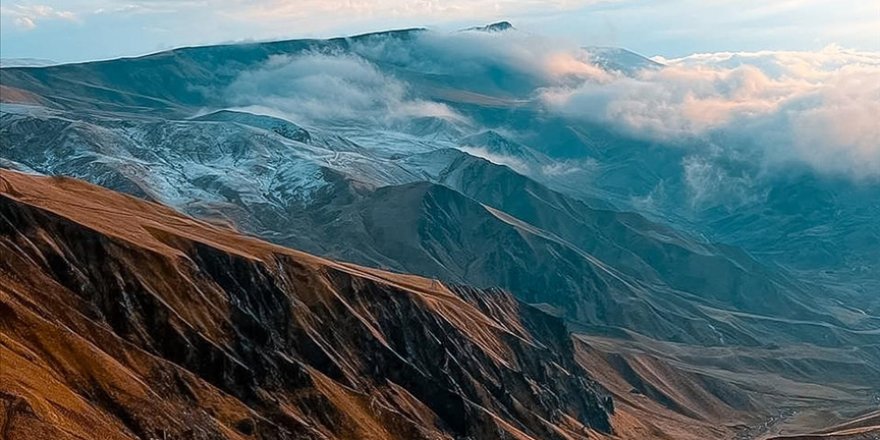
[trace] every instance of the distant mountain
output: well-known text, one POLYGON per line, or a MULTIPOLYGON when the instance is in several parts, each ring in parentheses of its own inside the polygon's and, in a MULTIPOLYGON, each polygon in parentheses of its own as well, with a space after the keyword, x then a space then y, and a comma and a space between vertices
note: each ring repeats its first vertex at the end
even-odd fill
POLYGON ((0 58, 0 68, 5 67, 43 67, 60 63, 51 60, 32 58, 0 58))
POLYGON ((506 21, 502 21, 487 25, 481 26, 470 27, 465 29, 465 31, 470 31, 493 32, 501 32, 515 29, 514 27, 510 22, 506 21))
POLYGON ((587 46, 585 49, 589 55, 591 60, 597 65, 608 70, 620 72, 629 75, 633 75, 642 70, 657 70, 664 66, 657 62, 636 53, 621 48, 609 47, 587 46))

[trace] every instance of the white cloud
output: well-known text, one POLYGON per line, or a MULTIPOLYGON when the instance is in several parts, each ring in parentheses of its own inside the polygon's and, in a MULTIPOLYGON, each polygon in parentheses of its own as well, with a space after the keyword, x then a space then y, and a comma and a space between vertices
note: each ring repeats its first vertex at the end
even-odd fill
POLYGON ((557 161, 550 164, 544 165, 540 168, 540 172, 545 175, 553 177, 557 177, 569 175, 574 173, 585 172, 590 173, 595 171, 599 165, 595 159, 588 158, 588 159, 576 162, 572 161, 557 161))
MULTIPOLYGON (((698 210, 710 206, 721 205, 728 209, 732 209, 758 201, 764 196, 757 183, 751 174, 731 171, 720 165, 720 159, 712 155, 696 154, 685 157, 682 161, 683 179, 690 203, 690 208, 698 210)), ((716 155, 729 154, 729 151, 714 151, 716 155)))
POLYGON ((32 18, 25 16, 24 16, 14 18, 14 23, 18 26, 24 29, 28 30, 36 28, 36 23, 32 18))
MULTIPOLYGON (((603 70, 590 62, 590 56, 574 44, 520 32, 491 33, 469 32, 451 34, 428 31, 406 38, 377 37, 359 40, 347 52, 306 54, 273 58, 258 69, 243 73, 227 91, 232 105, 257 107, 303 122, 359 123, 364 121, 389 125, 422 115, 461 121, 466 119, 447 104, 432 101, 406 81, 406 71, 442 78, 443 86, 498 94, 525 101, 531 99, 562 117, 604 124, 634 137, 677 145, 713 145, 730 155, 741 149, 763 165, 806 164, 824 173, 848 175, 857 179, 880 177, 880 125, 874 120, 880 111, 880 54, 844 50, 833 45, 816 52, 734 52, 698 54, 676 59, 655 58, 667 67, 642 70, 630 75, 603 70), (405 72, 399 77, 389 72, 405 72)), ((521 171, 528 165, 474 149, 470 153, 521 171)), ((693 162, 683 164, 692 178, 707 183, 708 170, 693 162)))
POLYGON ((444 104, 417 99, 411 96, 405 83, 385 74, 368 61, 357 55, 348 53, 313 53, 290 56, 276 56, 255 70, 245 72, 225 91, 231 104, 241 106, 258 106, 301 122, 361 123, 365 121, 383 124, 388 124, 401 119, 429 116, 450 119, 465 119, 444 104))
POLYGON ((59 10, 47 5, 23 5, 17 4, 10 6, 0 6, 0 13, 12 18, 13 23, 22 29, 29 30, 36 28, 40 21, 51 20, 62 20, 76 22, 79 20, 78 16, 73 12, 66 10, 59 10))
POLYGON ((575 87, 557 87, 544 90, 540 98, 548 107, 569 117, 609 124, 631 135, 662 142, 703 141, 719 138, 736 141, 737 146, 760 150, 770 163, 803 162, 823 172, 851 175, 857 178, 880 177, 880 125, 877 121, 880 105, 880 54, 850 51, 832 46, 816 52, 771 52, 699 54, 677 59, 654 58, 668 66, 664 69, 644 71, 634 77, 619 76, 610 82, 586 81, 575 87))
POLYGON ((274 57, 258 68, 241 74, 226 92, 233 106, 260 106, 263 112, 270 110, 302 122, 336 122, 366 120, 388 124, 408 118, 428 116, 469 123, 465 118, 447 105, 422 97, 418 87, 410 86, 405 80, 394 76, 388 66, 404 66, 403 70, 446 77, 450 87, 469 87, 480 82, 493 83, 491 71, 505 71, 504 86, 528 98, 536 88, 580 83, 586 80, 607 81, 614 77, 590 63, 587 55, 575 45, 558 39, 549 39, 519 32, 492 33, 478 32, 462 32, 448 33, 425 31, 403 39, 382 35, 353 41, 349 50, 330 53, 313 52, 296 55, 274 57))
POLYGON ((306 17, 336 17, 339 11, 345 11, 345 20, 360 20, 377 17, 447 19, 484 19, 497 17, 501 14, 521 14, 527 12, 563 11, 594 4, 607 2, 607 0, 452 0, 439 1, 419 0, 362 0, 358 1, 340 0, 302 0, 294 2, 286 0, 262 0, 245 2, 225 1, 225 5, 243 20, 259 20, 265 22, 275 22, 306 17))
POLYGON ((553 85, 577 84, 585 80, 602 82, 612 79, 611 75, 590 62, 589 54, 580 49, 577 43, 562 38, 548 38, 520 31, 496 32, 447 32, 427 31, 418 34, 412 39, 401 39, 378 37, 364 40, 354 45, 353 50, 365 58, 399 65, 415 71, 446 76, 456 81, 466 80, 473 84, 491 79, 491 71, 505 72, 507 87, 527 93, 538 87, 553 85))

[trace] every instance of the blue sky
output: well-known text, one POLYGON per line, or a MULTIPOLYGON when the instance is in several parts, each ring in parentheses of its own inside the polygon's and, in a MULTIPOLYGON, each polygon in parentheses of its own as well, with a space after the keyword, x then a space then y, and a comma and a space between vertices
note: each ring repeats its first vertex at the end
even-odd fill
POLYGON ((442 0, 99 0, 0 0, 0 56, 7 58, 39 58, 65 62, 137 55, 175 47, 236 41, 335 36, 392 28, 426 26, 445 31, 507 18, 523 31, 562 37, 584 45, 622 46, 647 55, 679 56, 703 52, 774 50, 816 50, 832 44, 859 50, 880 51, 880 0, 791 0, 763 1, 722 0, 546 0, 442 0))

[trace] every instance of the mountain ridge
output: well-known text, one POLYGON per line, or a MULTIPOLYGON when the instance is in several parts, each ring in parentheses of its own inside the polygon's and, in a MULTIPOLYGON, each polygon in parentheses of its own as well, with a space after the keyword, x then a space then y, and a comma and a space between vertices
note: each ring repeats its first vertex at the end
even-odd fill
MULTIPOLYGON (((557 398, 574 416, 556 427, 541 419, 558 420, 559 415, 533 413, 556 404, 537 400, 523 408, 505 407, 530 393, 511 398, 524 379, 519 375, 535 369, 538 382, 557 376, 568 383, 559 393, 594 387, 585 374, 576 371, 572 344, 561 322, 534 309, 520 311, 516 301, 498 291, 488 294, 462 287, 446 287, 434 281, 339 264, 244 237, 181 216, 170 210, 110 193, 73 180, 34 178, 3 170, 1 178, 3 233, 0 245, 8 252, 2 272, 12 284, 3 288, 4 331, 4 355, 40 368, 34 359, 65 355, 54 348, 31 345, 60 330, 23 330, 37 310, 81 331, 70 335, 83 338, 122 338, 123 344, 113 342, 110 357, 136 348, 169 360, 248 405, 263 416, 234 422, 239 436, 324 438, 320 432, 341 438, 357 433, 373 438, 393 438, 385 423, 407 428, 399 435, 429 438, 428 432, 470 433, 478 438, 494 438, 478 424, 492 425, 514 437, 563 438, 565 432, 582 424, 607 433, 611 429, 603 408, 612 404, 595 394, 557 398), (393 327, 384 328, 382 303, 417 308, 391 320, 400 323, 437 314, 433 337, 459 338, 475 352, 446 359, 451 370, 439 376, 437 363, 417 365, 417 348, 393 327), (345 388, 373 389, 373 398, 392 399, 399 386, 407 388, 432 409, 421 416, 441 418, 430 423, 394 421, 393 413, 375 412, 365 421, 341 405, 361 399, 345 388), (490 376, 502 381, 508 391, 484 389, 497 403, 473 393, 481 408, 454 397, 480 385, 436 386, 461 374, 491 387, 490 376), (335 403, 292 399, 290 384, 302 384, 304 374, 324 396, 344 399, 335 403), (297 422, 271 414, 272 395, 306 411, 297 422), (350 330, 361 325, 376 345, 372 350, 346 348, 343 341, 362 345, 350 330), (108 276, 107 270, 125 276, 128 294, 100 284, 88 287, 108 276), (49 281, 54 301, 38 306, 28 302, 42 296, 27 286, 49 281), (308 326, 312 320, 339 320, 340 329, 319 337, 308 326), (317 404, 344 421, 336 426, 309 415, 309 408, 317 404), (556 357, 560 364, 530 364, 525 353, 535 350, 556 357), (182 272, 157 283, 136 274, 167 273, 166 263, 182 272), (383 390, 370 384, 370 378, 389 374, 397 384, 383 390), (57 316, 61 304, 68 304, 83 315, 57 316), (363 355, 373 356, 372 374, 356 362, 363 355), (353 303, 338 309, 324 309, 347 295, 353 303), (483 361, 482 379, 465 371, 483 361), (373 296, 367 308, 357 292, 365 289, 373 296), (315 346, 284 339, 288 332, 310 342, 315 346), (461 337, 440 328, 448 325, 460 326, 461 337), (331 296, 323 299, 321 283, 332 286, 331 296), (502 413, 487 418, 482 412, 496 408, 502 413), (402 350, 385 359, 381 353, 387 350, 402 350), (200 285, 202 293, 190 292, 189 284, 200 285), (400 364, 382 373, 382 363, 400 364), (519 373, 504 377, 514 363, 519 373), (228 326, 238 329, 231 342, 228 326), (90 196, 85 205, 73 197, 90 196), (46 261, 29 267, 31 258, 46 261), (188 267, 197 269, 187 281, 188 267), (420 377, 434 377, 418 386, 420 377), (128 218, 128 225, 120 226, 120 218, 128 218), (351 376, 357 370, 365 377, 351 376), (169 288, 177 293, 167 297, 169 288)), ((150 416, 119 395, 110 395, 94 401, 98 408, 107 408, 123 421, 125 431, 139 435, 183 435, 183 426, 164 410, 150 416)), ((179 384, 165 383, 154 373, 144 378, 153 388, 165 386, 169 394, 148 407, 187 398, 179 384)), ((17 418, 5 424, 19 434, 49 427, 41 423, 17 418)), ((19 381, 30 381, 26 376, 4 368, 4 388, 19 394, 19 381)), ((93 386, 79 392, 87 396, 116 381, 93 372, 93 386)), ((33 395, 19 395, 37 416, 48 415, 33 395)), ((83 375, 82 364, 72 363, 56 381, 83 375)), ((413 338, 431 335, 432 325, 418 324, 409 329, 413 338)), ((187 416, 195 429, 214 431, 221 426, 187 416)), ((59 369, 50 362, 41 368, 59 369)), ((454 344, 443 344, 446 350, 454 350, 454 344)))

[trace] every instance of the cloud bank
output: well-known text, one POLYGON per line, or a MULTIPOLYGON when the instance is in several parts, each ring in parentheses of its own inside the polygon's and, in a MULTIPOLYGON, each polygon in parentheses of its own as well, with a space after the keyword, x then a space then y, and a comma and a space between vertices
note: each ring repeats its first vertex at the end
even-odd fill
POLYGON ((433 76, 442 87, 469 89, 478 89, 521 98, 524 103, 541 87, 575 85, 587 80, 606 81, 612 78, 609 73, 590 63, 587 54, 567 42, 562 50, 557 46, 561 41, 515 32, 494 33, 474 32, 445 33, 424 31, 413 34, 411 38, 396 38, 383 34, 351 41, 347 49, 317 49, 298 54, 275 56, 262 65, 241 74, 224 92, 229 102, 238 107, 280 115, 305 123, 375 123, 389 125, 412 118, 435 117, 455 122, 469 123, 465 117, 448 105, 426 97, 420 84, 412 84, 413 73, 417 80, 433 76))
MULTIPOLYGON (((425 90, 443 87, 537 106, 543 114, 610 127, 630 137, 671 145, 698 148, 726 151, 728 155, 746 155, 765 166, 806 165, 822 173, 861 179, 880 179, 880 53, 849 51, 833 45, 816 52, 754 52, 697 54, 677 59, 654 58, 662 67, 637 59, 638 69, 623 72, 601 67, 618 61, 633 64, 632 53, 617 61, 600 58, 622 56, 612 50, 594 54, 570 42, 515 31, 495 33, 471 32, 447 33, 424 31, 407 38, 394 38, 383 35, 352 41, 347 49, 276 57, 259 68, 242 74, 226 93, 234 105, 274 111, 299 122, 378 123, 386 126, 413 118, 432 117, 472 124, 455 103, 434 101, 425 90)), ((684 165, 697 175, 706 171, 693 163, 684 165)), ((472 127, 476 129, 508 129, 514 133, 523 127, 472 127)), ((493 161, 501 163, 506 159, 495 157, 493 161)))
POLYGON ((331 53, 310 52, 298 55, 273 57, 260 68, 243 73, 225 92, 231 104, 259 112, 279 114, 296 121, 310 123, 390 124, 397 121, 420 117, 437 117, 459 120, 465 119, 444 104, 417 99, 412 96, 407 84, 382 72, 373 64, 356 54, 339 52, 331 53))
POLYGON ((639 0, 325 0, 3 0, 3 6, 10 5, 0 18, 0 41, 5 57, 54 59, 63 62, 91 60, 137 55, 173 47, 214 44, 222 42, 340 36, 380 30, 426 26, 449 30, 511 19, 519 28, 535 32, 576 38, 584 44, 627 47, 642 53, 682 56, 689 53, 734 48, 741 50, 792 48, 809 50, 833 43, 870 50, 880 50, 880 42, 875 35, 880 23, 876 2, 862 0, 789 0, 778 2, 751 0, 736 1, 674 0, 651 2, 639 0), (33 15, 15 18, 6 12, 15 5, 46 7, 75 14, 80 24, 73 26, 66 20, 44 20, 33 15))
POLYGON ((769 52, 700 54, 678 59, 654 59, 667 67, 656 70, 645 70, 633 76, 619 75, 611 81, 586 81, 574 87, 555 87, 541 91, 540 100, 550 109, 569 118, 607 124, 631 136, 666 143, 723 143, 727 147, 756 149, 770 163, 801 162, 825 173, 849 175, 857 178, 880 177, 880 124, 877 119, 880 108, 880 54, 850 51, 832 46, 816 52, 769 52))

